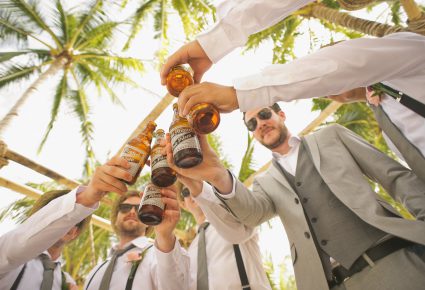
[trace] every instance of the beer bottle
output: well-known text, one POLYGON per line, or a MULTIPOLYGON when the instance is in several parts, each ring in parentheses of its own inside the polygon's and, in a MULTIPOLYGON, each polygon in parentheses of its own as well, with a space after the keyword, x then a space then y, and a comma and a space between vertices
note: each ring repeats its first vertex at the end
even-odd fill
POLYGON ((153 121, 149 121, 145 128, 144 128, 142 132, 128 142, 123 149, 120 156, 125 159, 129 162, 131 166, 128 171, 133 177, 131 182, 123 181, 132 186, 136 181, 150 153, 150 146, 152 139, 152 134, 156 127, 156 123, 153 121))
POLYGON ((169 167, 167 160, 167 156, 162 154, 163 146, 160 145, 165 139, 165 133, 163 129, 159 129, 154 133, 155 141, 153 148, 152 146, 151 155, 151 180, 154 185, 161 187, 166 187, 172 185, 177 179, 175 171, 169 167))
POLYGON ((145 224, 154 226, 159 224, 162 222, 164 207, 165 207, 161 199, 162 195, 161 196, 160 188, 151 183, 148 183, 145 188, 143 193, 141 202, 139 206, 138 215, 141 222, 145 224))
MULTIPOLYGON (((197 133, 202 134, 207 134, 213 132, 218 126, 220 122, 220 115, 217 109, 212 105, 208 103, 199 103, 191 108, 187 116, 189 123, 194 129, 197 133)), ((194 84, 193 78, 189 70, 183 66, 179 65, 172 68, 167 76, 166 83, 167 81, 167 89, 172 96, 178 97, 181 92, 188 86, 194 84)))
POLYGON ((203 157, 199 141, 197 136, 193 129, 190 126, 186 118, 179 116, 178 111, 178 107, 177 102, 173 104, 174 115, 173 120, 170 126, 169 130, 171 138, 171 142, 174 162, 177 167, 184 168, 188 168, 193 167, 197 165, 202 162, 203 157))

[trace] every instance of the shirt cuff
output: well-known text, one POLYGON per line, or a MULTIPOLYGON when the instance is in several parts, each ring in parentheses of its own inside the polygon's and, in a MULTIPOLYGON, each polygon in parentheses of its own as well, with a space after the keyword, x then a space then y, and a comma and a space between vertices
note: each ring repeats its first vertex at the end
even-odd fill
POLYGON ((270 106, 275 102, 271 99, 269 95, 269 91, 267 87, 262 87, 257 89, 249 90, 243 90, 239 89, 235 86, 238 102, 240 112, 245 112, 251 109, 253 109, 270 106))
POLYGON ((179 265, 182 258, 182 254, 183 250, 180 245, 176 236, 174 247, 172 251, 165 253, 158 249, 156 243, 155 244, 155 251, 159 268, 159 269, 166 268, 170 268, 175 269, 175 267, 179 265))
POLYGON ((225 30, 223 27, 222 23, 218 22, 209 31, 199 34, 196 39, 203 49, 207 55, 210 60, 214 63, 216 63, 220 60, 235 48, 240 45, 231 40, 232 38, 227 35, 225 30))
POLYGON ((220 193, 214 186, 213 188, 214 192, 218 195, 217 196, 223 199, 230 199, 234 197, 235 195, 236 178, 235 177, 229 170, 228 172, 232 177, 232 183, 233 183, 232 187, 232 191, 230 193, 224 194, 220 193))

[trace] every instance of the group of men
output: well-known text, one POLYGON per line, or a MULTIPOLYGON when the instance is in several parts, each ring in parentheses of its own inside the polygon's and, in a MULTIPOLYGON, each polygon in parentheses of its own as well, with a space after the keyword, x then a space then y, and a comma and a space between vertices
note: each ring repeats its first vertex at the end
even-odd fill
POLYGON ((272 152, 272 164, 266 173, 256 177, 252 189, 247 189, 222 163, 203 135, 199 137, 203 153, 203 162, 194 168, 182 169, 174 166, 169 136, 165 145, 168 163, 178 174, 179 181, 187 187, 189 194, 185 194, 185 208, 192 212, 199 226, 199 233, 186 253, 172 233, 180 217, 177 187, 162 188, 163 200, 166 205, 163 222, 154 228, 155 242, 145 237, 152 229, 142 224, 136 216, 141 197, 128 191, 122 180, 130 180, 127 161, 116 157, 97 168, 89 184, 65 193, 44 196, 37 211, 15 230, 0 237, 0 289, 60 289, 61 285, 74 285, 70 276, 62 273, 59 264, 61 250, 66 243, 76 238, 106 192, 112 191, 122 195, 113 207, 111 221, 119 240, 107 260, 95 267, 87 277, 84 289, 271 289, 263 270, 257 242, 258 238, 257 226, 278 215, 288 235, 297 286, 301 290, 344 289, 352 290, 375 289, 413 290, 422 289, 425 284, 425 68, 425 37, 414 33, 398 33, 375 39, 363 38, 343 42, 282 65, 271 65, 257 74, 235 80, 233 87, 200 81, 203 74, 216 62, 237 46, 243 45, 249 35, 272 25, 311 0, 250 0, 246 1, 228 1, 218 7, 219 20, 214 27, 170 56, 161 71, 162 84, 171 66, 187 63, 192 67, 196 84, 185 89, 178 98, 180 114, 184 116, 193 105, 200 102, 210 102, 222 112, 230 112, 239 108, 244 114, 244 123, 255 139, 272 152), (338 125, 330 126, 303 137, 295 136, 285 127, 286 115, 276 102, 323 96, 342 101, 368 100, 389 145, 409 168, 390 158, 352 132, 338 125), (415 219, 405 219, 384 200, 377 195, 370 180, 378 183, 395 199, 407 208, 415 219), (368 87, 377 83, 387 88, 377 96, 368 95, 368 87))

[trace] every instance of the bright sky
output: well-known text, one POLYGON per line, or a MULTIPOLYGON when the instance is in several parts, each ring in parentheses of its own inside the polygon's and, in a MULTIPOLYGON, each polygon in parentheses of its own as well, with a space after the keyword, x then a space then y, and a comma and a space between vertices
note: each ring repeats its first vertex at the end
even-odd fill
MULTIPOLYGON (((79 133, 79 121, 75 118, 69 108, 63 108, 43 151, 38 156, 37 149, 49 121, 53 94, 50 85, 57 80, 52 79, 26 102, 19 118, 15 120, 4 136, 4 140, 11 149, 70 178, 80 178, 85 155, 79 133)), ((103 163, 118 150, 141 120, 146 116, 166 92, 165 88, 160 85, 159 73, 147 62, 147 73, 142 76, 137 76, 140 86, 149 90, 129 88, 122 89, 118 94, 125 108, 111 104, 107 96, 89 96, 92 109, 91 119, 94 124, 95 131, 93 145, 98 159, 103 163)), ((205 75, 204 80, 230 85, 234 78, 256 72, 261 68, 271 64, 271 43, 266 43, 257 50, 241 55, 241 50, 236 50, 218 63, 205 75)), ((222 115, 221 123, 216 132, 222 140, 224 153, 234 166, 234 171, 238 173, 240 161, 246 148, 246 130, 241 120, 242 116, 240 112, 222 115)), ((266 225, 262 227, 261 240, 260 244, 263 254, 272 254, 274 262, 280 262, 285 255, 289 255, 288 247, 280 221, 272 221, 272 230, 266 225)), ((311 113, 311 101, 304 100, 296 102, 281 104, 287 115, 287 126, 294 134, 300 131, 318 115, 311 113)), ((43 182, 49 179, 12 162, 1 170, 0 176, 21 184, 28 182, 43 182)), ((154 51, 158 48, 158 42, 154 38, 149 26, 138 37, 137 44, 128 54, 143 59, 152 59, 154 51)), ((23 85, 0 91, 0 118, 2 118, 25 90, 28 84, 23 85)), ((0 210, 23 196, 1 187, 0 210)), ((254 154, 255 163, 259 168, 270 159, 270 152, 257 144, 254 154)), ((309 53, 308 33, 304 29, 305 33, 297 41, 297 52, 299 56, 309 53)), ((171 121, 171 106, 157 120, 158 127, 167 130, 171 121)), ((178 30, 170 33, 171 52, 182 44, 184 39, 178 30)), ((8 231, 16 225, 8 219, 0 225, 0 234, 8 231)), ((316 24, 311 22, 311 26, 314 30, 316 24)), ((169 23, 177 23, 175 18, 169 23)), ((327 35, 323 33, 323 38, 327 39, 327 35)), ((171 24, 170 28, 178 26, 171 24)))

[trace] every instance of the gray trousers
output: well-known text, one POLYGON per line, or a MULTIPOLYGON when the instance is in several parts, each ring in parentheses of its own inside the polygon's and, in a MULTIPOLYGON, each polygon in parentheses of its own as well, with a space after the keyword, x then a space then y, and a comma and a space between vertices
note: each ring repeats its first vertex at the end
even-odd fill
POLYGON ((419 245, 414 245, 399 250, 375 262, 375 266, 372 267, 368 266, 348 279, 342 284, 331 289, 334 290, 420 290, 425 289, 425 246, 419 245))

